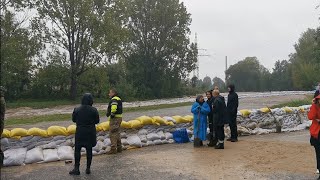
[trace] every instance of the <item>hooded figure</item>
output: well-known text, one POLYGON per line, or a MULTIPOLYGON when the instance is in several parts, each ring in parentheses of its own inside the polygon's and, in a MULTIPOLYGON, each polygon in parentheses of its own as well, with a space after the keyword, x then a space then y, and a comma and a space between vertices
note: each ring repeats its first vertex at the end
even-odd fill
POLYGON ((315 99, 319 94, 320 96, 320 82, 317 87, 315 92, 314 97, 315 99))
POLYGON ((191 109, 191 111, 194 115, 194 137, 197 138, 197 137, 204 141, 206 140, 207 130, 207 116, 210 112, 210 108, 208 104, 204 100, 203 96, 201 95, 196 98, 196 102, 193 105, 191 109), (200 120, 199 133, 198 130, 198 126, 200 120))
POLYGON ((236 142, 238 141, 237 124, 237 115, 239 103, 238 98, 237 92, 236 94, 235 90, 235 86, 233 85, 229 85, 228 88, 229 92, 227 104, 227 114, 230 128, 231 132, 231 138, 228 139, 228 141, 236 142))
MULTIPOLYGON (((310 127, 310 136, 311 134, 310 141, 311 145, 314 146, 316 154, 317 168, 319 171, 320 169, 320 132, 320 95, 318 95, 314 100, 313 104, 312 105, 308 114, 308 119, 312 121, 312 125, 310 127)), ((319 180, 320 178, 320 177, 318 178, 319 180)))
POLYGON ((86 173, 90 175, 90 170, 92 158, 92 149, 96 144, 97 143, 96 138, 96 129, 95 124, 98 124, 100 120, 99 118, 99 114, 96 108, 92 107, 93 103, 93 98, 91 94, 90 93, 86 93, 83 97, 81 102, 81 106, 77 108, 74 109, 72 117, 72 121, 76 123, 77 129, 76 127, 75 142, 75 166, 74 170, 70 171, 69 174, 74 175, 79 175, 80 173, 79 169, 80 163, 81 154, 80 154, 82 146, 86 148, 87 156, 87 168, 86 173))

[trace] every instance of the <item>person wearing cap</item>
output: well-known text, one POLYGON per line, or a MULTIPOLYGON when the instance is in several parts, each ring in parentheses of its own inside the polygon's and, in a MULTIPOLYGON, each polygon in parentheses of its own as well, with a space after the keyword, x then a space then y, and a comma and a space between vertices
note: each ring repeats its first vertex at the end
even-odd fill
POLYGON ((228 86, 229 96, 228 94, 227 107, 228 120, 231 132, 231 137, 226 141, 237 142, 238 140, 237 123, 237 115, 239 103, 238 98, 237 92, 236 94, 235 90, 235 86, 231 84, 231 85, 228 86))
POLYGON ((198 95, 200 96, 197 96, 196 101, 192 106, 191 111, 194 115, 194 130, 193 128, 195 138, 200 138, 202 142, 201 145, 203 145, 203 141, 207 140, 206 139, 207 133, 207 116, 210 112, 211 111, 209 105, 204 101, 204 97, 202 95, 198 95))
MULTIPOLYGON (((313 103, 308 114, 308 119, 312 121, 312 123, 309 130, 310 130, 310 136, 311 134, 310 140, 310 144, 315 147, 317 165, 317 169, 319 172, 320 168, 320 132, 320 95, 318 95, 313 101, 313 103)), ((320 180, 320 175, 318 179, 319 180, 320 180)))
MULTIPOLYGON (((2 135, 4 127, 4 123, 6 107, 6 104, 4 96, 5 92, 5 88, 2 86, 0 86, 0 104, 1 108, 0 115, 0 136, 2 135)), ((3 165, 4 156, 3 152, 0 146, 0 167, 4 166, 3 165)))
POLYGON ((77 124, 75 125, 77 126, 75 136, 75 147, 74 158, 75 160, 74 169, 68 173, 71 175, 80 175, 80 171, 79 169, 80 165, 81 153, 82 146, 86 148, 87 161, 87 165, 86 174, 90 174, 91 173, 90 166, 91 168, 92 158, 92 148, 97 145, 96 134, 96 127, 95 125, 99 123, 100 120, 98 110, 94 107, 92 107, 93 103, 93 96, 89 93, 85 93, 87 94, 84 94, 82 99, 81 106, 77 108, 74 109, 72 116, 72 121, 77 124))

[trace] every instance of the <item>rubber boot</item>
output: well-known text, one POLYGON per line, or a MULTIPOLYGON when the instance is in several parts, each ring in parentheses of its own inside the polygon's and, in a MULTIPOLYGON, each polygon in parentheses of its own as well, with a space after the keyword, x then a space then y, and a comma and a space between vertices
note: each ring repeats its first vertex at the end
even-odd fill
POLYGON ((86 170, 86 174, 91 174, 91 172, 90 167, 87 167, 86 170))
POLYGON ((74 169, 68 173, 71 175, 80 175, 79 166, 80 165, 75 165, 74 169))
POLYGON ((117 153, 122 153, 122 146, 118 146, 117 149, 117 153))
POLYGON ((209 140, 211 141, 208 143, 208 147, 214 147, 215 145, 214 141, 213 140, 209 140))
POLYGON ((224 143, 218 143, 215 147, 215 149, 224 149, 224 143))
POLYGON ((117 154, 117 149, 111 149, 107 154, 109 155, 116 154, 117 154))

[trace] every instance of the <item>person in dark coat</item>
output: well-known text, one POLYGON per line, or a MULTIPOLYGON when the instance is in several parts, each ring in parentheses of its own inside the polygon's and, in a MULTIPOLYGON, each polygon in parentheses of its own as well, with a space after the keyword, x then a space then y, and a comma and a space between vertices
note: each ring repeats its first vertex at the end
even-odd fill
POLYGON ((76 127, 75 140, 75 151, 74 156, 75 162, 74 169, 68 173, 71 175, 80 175, 79 167, 80 165, 81 152, 81 148, 84 147, 86 148, 87 160, 87 165, 86 174, 90 174, 91 173, 90 169, 92 160, 92 148, 97 145, 96 134, 96 129, 95 124, 98 124, 100 120, 99 118, 99 114, 96 108, 92 107, 93 103, 93 98, 91 94, 89 93, 84 94, 84 95, 82 99, 81 106, 77 108, 74 109, 72 117, 72 121, 76 123, 77 129, 76 127))
POLYGON ((207 100, 208 101, 206 101, 210 108, 210 113, 208 115, 208 120, 210 132, 207 139, 209 140, 208 146, 210 147, 214 147, 215 143, 216 145, 215 138, 216 140, 215 135, 215 133, 213 125, 213 118, 212 109, 212 105, 214 98, 212 95, 212 90, 206 92, 207 100))
POLYGON ((213 118, 213 125, 216 133, 216 137, 218 141, 216 144, 215 148, 218 149, 224 149, 224 142, 225 136, 224 129, 226 110, 226 105, 224 99, 220 95, 219 90, 214 90, 213 92, 213 96, 214 98, 212 106, 213 118))
POLYGON ((237 123, 237 115, 239 103, 238 96, 236 92, 235 91, 235 87, 234 85, 230 85, 228 86, 229 96, 228 94, 227 109, 228 119, 231 132, 231 137, 228 139, 226 140, 233 142, 237 142, 238 140, 237 123))

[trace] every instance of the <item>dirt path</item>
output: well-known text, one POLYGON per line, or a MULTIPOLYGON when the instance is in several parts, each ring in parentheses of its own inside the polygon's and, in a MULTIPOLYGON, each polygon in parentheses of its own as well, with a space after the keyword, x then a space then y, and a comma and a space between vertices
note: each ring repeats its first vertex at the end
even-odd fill
MULTIPOLYGON (((79 177, 70 177, 67 173, 72 167, 72 165, 66 165, 62 162, 52 163, 40 165, 31 165, 16 167, 5 168, 1 170, 1 179, 19 180, 29 179, 40 180, 44 179, 48 180, 59 179, 131 179, 152 179, 156 180, 161 179, 221 179, 225 180, 250 179, 255 180, 259 179, 286 180, 301 180, 314 179, 318 176, 315 173, 315 161, 313 148, 309 145, 308 140, 309 135, 308 131, 299 132, 258 136, 241 137, 239 143, 233 143, 227 142, 225 146, 226 150, 216 150, 212 148, 206 147, 194 149, 191 143, 187 144, 177 144, 149 147, 135 150, 127 151, 120 155, 112 156, 104 155, 94 157, 93 168, 93 174, 89 176, 83 175, 79 177)), ((81 169, 82 174, 86 166, 83 161, 81 169)))

